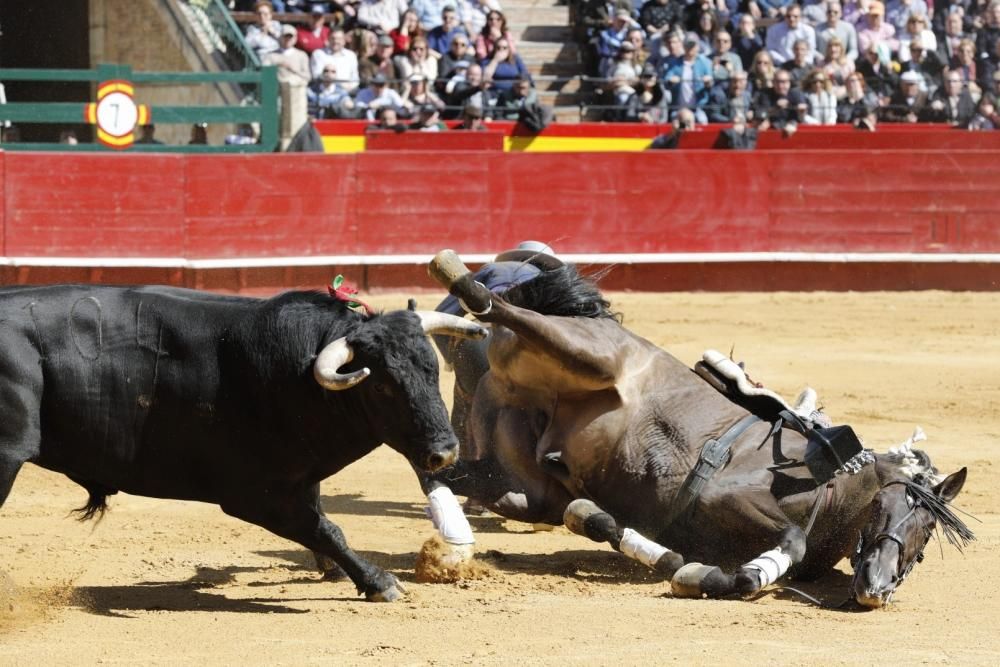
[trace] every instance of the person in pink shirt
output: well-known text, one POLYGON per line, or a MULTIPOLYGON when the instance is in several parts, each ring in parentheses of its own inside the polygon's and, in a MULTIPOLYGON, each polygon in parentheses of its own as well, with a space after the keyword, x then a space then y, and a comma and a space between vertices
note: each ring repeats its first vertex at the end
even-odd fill
POLYGON ((873 0, 869 5, 865 23, 858 31, 858 46, 862 53, 874 45, 879 51, 880 58, 887 63, 891 54, 899 50, 899 43, 895 36, 895 28, 884 20, 885 10, 883 3, 878 0, 873 0))

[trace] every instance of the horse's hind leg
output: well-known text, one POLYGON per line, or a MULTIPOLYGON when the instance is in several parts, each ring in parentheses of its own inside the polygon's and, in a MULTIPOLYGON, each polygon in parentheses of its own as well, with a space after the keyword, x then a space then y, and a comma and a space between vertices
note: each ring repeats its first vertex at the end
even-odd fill
POLYGON ((591 501, 578 498, 568 505, 563 516, 564 523, 572 532, 587 537, 596 542, 606 542, 616 550, 635 560, 641 562, 667 577, 671 577, 683 564, 683 558, 678 554, 644 537, 630 528, 620 527, 614 518, 591 501))

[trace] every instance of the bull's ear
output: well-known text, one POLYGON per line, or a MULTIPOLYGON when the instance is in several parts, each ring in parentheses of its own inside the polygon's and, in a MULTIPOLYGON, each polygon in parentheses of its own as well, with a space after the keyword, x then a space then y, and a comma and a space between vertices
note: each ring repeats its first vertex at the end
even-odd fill
POLYGON ((934 493, 946 502, 951 502, 957 496, 964 486, 967 476, 967 467, 963 468, 947 477, 933 488, 934 493))

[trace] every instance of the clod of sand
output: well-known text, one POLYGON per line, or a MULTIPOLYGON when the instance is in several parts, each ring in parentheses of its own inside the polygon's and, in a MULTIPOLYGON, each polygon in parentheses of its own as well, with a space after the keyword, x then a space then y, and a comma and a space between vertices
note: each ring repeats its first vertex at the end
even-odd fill
POLYGON ((478 579, 490 576, 492 572, 491 567, 475 559, 472 554, 472 545, 453 545, 446 543, 439 535, 435 535, 424 542, 418 555, 415 567, 416 580, 421 583, 452 583, 464 580, 478 579))

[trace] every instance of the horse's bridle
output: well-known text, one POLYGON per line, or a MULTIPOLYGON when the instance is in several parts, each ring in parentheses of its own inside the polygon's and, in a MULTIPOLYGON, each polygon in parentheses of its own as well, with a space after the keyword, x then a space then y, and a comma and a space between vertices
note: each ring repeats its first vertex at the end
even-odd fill
POLYGON ((857 579, 861 572, 856 564, 873 548, 885 539, 896 543, 898 547, 898 556, 897 569, 898 577, 893 590, 889 592, 886 602, 890 600, 897 587, 901 585, 916 564, 924 561, 924 549, 934 529, 928 526, 924 527, 925 538, 924 543, 918 550, 914 557, 904 563, 906 548, 905 542, 899 535, 899 529, 912 519, 916 519, 916 510, 924 505, 921 500, 909 492, 909 485, 913 483, 906 480, 896 480, 886 483, 882 488, 895 484, 902 484, 907 487, 906 497, 911 506, 908 512, 892 527, 876 534, 870 541, 866 541, 864 531, 861 532, 855 554, 851 561, 852 566, 855 570, 854 579, 857 579))

